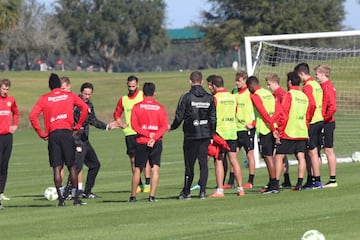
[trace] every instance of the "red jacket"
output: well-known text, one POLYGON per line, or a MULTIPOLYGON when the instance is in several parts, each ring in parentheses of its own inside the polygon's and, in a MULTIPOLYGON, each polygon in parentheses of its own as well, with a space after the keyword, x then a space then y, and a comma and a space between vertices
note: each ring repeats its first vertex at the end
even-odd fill
POLYGON ((163 136, 168 129, 168 116, 166 111, 164 107, 160 104, 152 97, 145 97, 144 95, 144 100, 134 105, 131 114, 131 126, 137 133, 136 142, 140 144, 146 144, 151 139, 150 134, 154 133, 153 139, 156 141, 161 140, 163 136))
POLYGON ((17 126, 18 124, 19 114, 15 99, 11 96, 8 96, 4 97, 0 97, 0 134, 6 134, 10 133, 10 126, 14 125, 17 126))
POLYGON ((302 89, 303 91, 307 96, 309 100, 310 111, 311 117, 312 118, 315 112, 316 108, 316 103, 313 94, 313 89, 311 85, 304 85, 309 81, 313 81, 315 80, 311 77, 310 77, 303 83, 303 87, 302 89))
POLYGON ((272 123, 273 121, 272 127, 274 124, 275 123, 279 125, 284 123, 284 121, 286 121, 284 116, 283 107, 282 105, 284 101, 284 98, 287 92, 282 88, 280 87, 273 92, 273 96, 275 97, 275 111, 272 117, 272 123))
POLYGON ((88 113, 88 107, 86 103, 80 98, 75 94, 71 92, 64 91, 58 88, 56 88, 50 92, 41 96, 36 103, 33 108, 30 114, 30 121, 34 129, 41 138, 47 138, 50 133, 58 129, 66 129, 70 130, 75 129, 80 129, 87 117, 88 113), (81 111, 80 117, 78 122, 74 128, 74 117, 73 110, 74 106, 78 107, 81 111), (43 115, 45 132, 42 131, 39 120, 39 117, 42 112, 43 115))
POLYGON ((328 80, 320 84, 323 91, 322 111, 322 114, 324 118, 324 122, 334 122, 335 120, 334 113, 335 115, 336 109, 336 90, 330 80, 328 80))
MULTIPOLYGON (((275 129, 272 123, 273 123, 272 118, 269 114, 265 108, 261 98, 256 94, 252 94, 250 96, 255 108, 256 109, 263 120, 271 130, 272 131, 276 130, 275 129)), ((261 88, 261 86, 259 86, 255 88, 255 93, 256 93, 257 90, 261 88)))

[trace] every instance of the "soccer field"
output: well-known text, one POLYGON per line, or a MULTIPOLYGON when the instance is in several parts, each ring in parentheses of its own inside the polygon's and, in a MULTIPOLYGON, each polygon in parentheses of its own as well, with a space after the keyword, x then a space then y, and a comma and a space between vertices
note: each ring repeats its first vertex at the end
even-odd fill
MULTIPOLYGON (((85 200, 88 204, 84 206, 74 207, 71 201, 67 201, 67 206, 63 208, 56 208, 57 201, 46 201, 42 195, 45 188, 52 185, 52 172, 48 164, 46 145, 31 129, 18 131, 15 136, 13 154, 10 164, 8 181, 6 193, 12 200, 4 201, 5 209, 0 211, 1 239, 220 239, 299 239, 306 230, 316 229, 324 233, 327 239, 357 239, 360 234, 360 230, 355 223, 360 222, 359 194, 356 190, 359 183, 358 173, 359 163, 344 163, 338 165, 338 188, 294 192, 284 189, 280 194, 260 195, 259 190, 267 181, 267 174, 264 168, 257 169, 254 189, 248 191, 244 197, 237 197, 236 190, 226 190, 226 196, 222 199, 207 199, 201 200, 197 198, 198 192, 193 193, 193 199, 180 201, 175 198, 181 190, 183 181, 182 136, 181 130, 168 133, 165 137, 159 188, 157 194, 158 202, 152 203, 147 202, 147 194, 143 193, 138 194, 138 203, 129 203, 131 175, 129 161, 125 153, 123 134, 118 130, 108 132, 92 129, 91 138, 102 164, 94 190, 101 198, 85 200)), ((215 184, 213 163, 211 161, 207 193, 212 193, 215 184)), ((296 179, 296 166, 291 166, 291 178, 294 183, 296 179)), ((327 166, 322 166, 322 178, 327 179, 327 166)), ((247 169, 243 167, 244 181, 247 176, 247 169)), ((197 170, 195 179, 199 176, 197 170)))
MULTIPOLYGON (((44 200, 43 193, 46 188, 53 185, 52 170, 49 166, 47 154, 47 142, 41 140, 29 126, 27 115, 40 94, 48 92, 47 83, 49 73, 31 72, 27 73, 10 72, 6 75, 13 81, 10 94, 15 96, 21 112, 21 128, 15 133, 13 152, 10 162, 8 180, 5 193, 12 200, 4 201, 5 209, 0 211, 0 239, 187 239, 299 239, 304 232, 310 229, 316 229, 324 233, 326 239, 359 239, 360 231, 356 224, 360 221, 360 199, 358 191, 360 163, 344 163, 338 165, 337 179, 339 184, 338 188, 294 192, 284 189, 280 194, 260 195, 259 190, 268 180, 266 168, 256 169, 255 188, 246 192, 244 197, 236 197, 236 190, 226 190, 225 199, 197 199, 198 192, 193 193, 193 199, 186 201, 175 200, 181 190, 183 182, 184 167, 182 151, 182 128, 165 134, 159 185, 156 197, 160 200, 154 203, 147 202, 147 194, 140 192, 137 203, 129 203, 131 174, 129 161, 126 152, 123 133, 119 129, 107 132, 91 128, 90 133, 91 142, 99 157, 102 165, 93 191, 101 198, 86 200, 87 205, 75 207, 68 200, 66 208, 56 208, 57 202, 44 200)), ((118 98, 126 92, 126 78, 129 74, 86 73, 72 72, 64 72, 72 81, 73 91, 77 92, 81 84, 85 81, 93 82, 95 87, 93 101, 98 118, 104 121, 110 120, 118 98)), ((189 72, 173 73, 139 73, 140 83, 147 81, 155 82, 157 89, 157 98, 167 109, 171 121, 180 95, 189 89, 188 78, 189 72)), ((228 89, 233 87, 234 72, 230 69, 205 70, 204 76, 214 73, 223 75, 228 89)), ((207 194, 214 192, 215 182, 213 162, 209 162, 209 177, 207 194)), ((335 139, 336 150, 351 153, 345 141, 335 139)), ((296 183, 297 166, 290 166, 291 181, 296 183)), ((322 165, 322 180, 327 181, 328 176, 327 165, 322 165)), ((243 181, 247 179, 248 169, 243 168, 243 181)), ((242 165, 244 157, 242 152, 239 156, 239 161, 242 165)), ((357 131, 348 133, 355 140, 357 131)), ((195 180, 198 176, 198 168, 196 168, 195 180)), ((341 131, 341 123, 336 130, 341 131)))

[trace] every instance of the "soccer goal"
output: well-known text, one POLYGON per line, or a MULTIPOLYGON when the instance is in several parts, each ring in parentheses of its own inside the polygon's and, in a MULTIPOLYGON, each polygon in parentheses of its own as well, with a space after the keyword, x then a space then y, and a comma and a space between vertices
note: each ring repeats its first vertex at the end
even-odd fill
MULTIPOLYGON (((253 36, 245 37, 246 68, 249 75, 254 75, 258 77, 264 87, 265 85, 265 77, 271 73, 277 73, 281 79, 281 85, 286 89, 286 76, 287 72, 292 71, 296 64, 303 62, 308 62, 313 76, 313 69, 319 64, 328 64, 331 68, 330 77, 337 91, 337 105, 335 139, 334 148, 338 161, 351 161, 351 157, 354 152, 360 152, 360 43, 360 31, 341 31, 337 32, 308 33, 259 36, 253 36)), ((260 163, 258 159, 256 164, 258 167, 260 163)))

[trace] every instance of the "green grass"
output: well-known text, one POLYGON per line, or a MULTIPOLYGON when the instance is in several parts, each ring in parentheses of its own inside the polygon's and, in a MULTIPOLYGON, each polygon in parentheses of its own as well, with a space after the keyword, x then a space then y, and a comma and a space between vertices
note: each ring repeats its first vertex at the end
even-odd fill
MULTIPOLYGON (((11 94, 15 96, 21 112, 21 127, 14 136, 14 147, 10 163, 6 194, 12 200, 4 203, 5 209, 0 212, 1 239, 195 239, 287 239, 299 239, 306 230, 317 229, 325 234, 327 240, 336 239, 356 239, 360 234, 360 230, 356 224, 360 220, 359 199, 357 190, 359 163, 338 164, 339 188, 310 191, 292 192, 286 189, 277 195, 264 196, 258 193, 261 186, 267 182, 267 173, 265 168, 256 169, 255 188, 242 198, 237 197, 234 190, 227 190, 225 199, 212 199, 200 200, 195 197, 189 201, 180 201, 175 199, 182 187, 184 170, 182 150, 182 133, 181 129, 165 134, 159 189, 157 195, 159 201, 155 203, 147 203, 147 194, 142 193, 138 195, 138 202, 133 204, 127 202, 130 192, 130 165, 125 149, 124 136, 120 130, 106 132, 91 128, 91 141, 101 161, 102 165, 94 190, 102 198, 87 200, 87 206, 73 207, 69 201, 66 208, 56 208, 56 203, 43 199, 43 191, 52 184, 52 171, 48 164, 47 151, 47 142, 41 140, 29 126, 28 114, 39 95, 48 91, 47 84, 49 73, 37 72, 8 72, 3 74, 12 80, 11 94)), ((98 118, 106 121, 110 120, 118 98, 126 93, 126 79, 129 74, 87 73, 81 72, 59 72, 60 76, 65 75, 71 77, 73 89, 76 93, 83 81, 91 81, 95 87, 93 100, 98 118)), ((158 100, 166 106, 171 121, 180 95, 189 89, 188 77, 190 72, 147 73, 138 73, 141 83, 151 81, 156 83, 158 100)), ((339 155, 351 154, 358 148, 357 137, 358 120, 352 119, 340 111, 337 116, 336 145, 335 151, 339 155)), ((234 72, 230 69, 204 70, 205 77, 214 73, 223 75, 228 89, 233 87, 234 72)), ((213 163, 210 162, 208 193, 212 193, 215 184, 213 163)), ((290 166, 292 182, 296 182, 296 166, 290 166)), ((322 166, 323 182, 328 178, 327 166, 322 166)), ((243 168, 243 181, 247 179, 247 169, 243 168)), ((239 157, 240 164, 244 158, 242 152, 239 157)), ((356 82, 345 75, 343 79, 356 82)), ((196 180, 198 176, 198 166, 196 165, 196 180)))
MULTIPOLYGON (((46 147, 47 143, 38 138, 32 130, 27 129, 16 132, 13 153, 10 164, 6 193, 12 200, 4 202, 5 209, 0 212, 1 239, 172 239, 264 239, 298 239, 306 230, 316 229, 324 233, 328 240, 335 239, 356 239, 360 234, 360 230, 355 223, 360 221, 359 199, 357 190, 359 163, 338 164, 339 188, 296 192, 285 190, 276 195, 261 195, 258 191, 267 181, 267 174, 265 168, 257 169, 254 189, 248 191, 244 197, 237 197, 234 190, 227 190, 225 199, 209 199, 201 200, 196 197, 198 193, 193 193, 194 199, 181 201, 175 199, 181 189, 183 181, 182 136, 181 129, 169 133, 165 136, 159 187, 157 193, 158 203, 147 203, 147 194, 143 193, 138 194, 138 203, 129 203, 131 175, 129 161, 125 153, 124 137, 120 130, 108 132, 92 129, 91 138, 102 164, 94 190, 102 198, 86 200, 87 206, 75 207, 68 200, 66 208, 56 208, 56 201, 48 201, 43 198, 45 188, 52 185, 52 171, 48 164, 46 147)), ((215 185, 213 162, 209 162, 209 179, 207 192, 211 194, 215 185)), ((291 166, 291 181, 296 182, 296 166, 291 166)), ((323 166, 322 175, 325 182, 327 175, 327 167, 323 166)), ((247 169, 243 168, 245 182, 247 175, 247 169)), ((198 165, 195 176, 198 177, 198 165)))

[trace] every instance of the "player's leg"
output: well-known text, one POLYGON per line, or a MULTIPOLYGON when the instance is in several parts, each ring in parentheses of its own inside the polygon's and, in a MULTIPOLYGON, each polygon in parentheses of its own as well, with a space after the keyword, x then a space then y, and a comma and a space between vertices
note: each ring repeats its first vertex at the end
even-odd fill
POLYGON ((324 151, 326 155, 328 160, 329 178, 330 178, 328 182, 323 186, 326 187, 337 187, 336 174, 336 157, 333 146, 334 140, 335 121, 330 123, 325 123, 324 126, 324 151))
POLYGON ((194 166, 199 146, 198 142, 194 140, 184 139, 183 146, 184 161, 185 167, 184 183, 182 191, 179 196, 178 198, 181 199, 189 198, 191 185, 193 181, 194 175, 194 166))
POLYGON ((0 200, 10 200, 10 198, 6 197, 4 194, 6 184, 7 180, 8 170, 8 166, 12 150, 13 137, 12 134, 7 134, 5 135, 1 135, 0 158, 0 200))
POLYGON ((206 188, 208 177, 208 146, 210 142, 210 140, 208 139, 203 139, 205 140, 201 140, 198 148, 198 152, 197 157, 199 162, 200 170, 200 181, 199 179, 200 190, 199 197, 202 198, 206 198, 206 188))
POLYGON ((83 197, 88 198, 96 198, 97 196, 93 193, 92 192, 92 188, 94 187, 97 175, 100 169, 100 163, 96 153, 90 143, 84 146, 88 149, 86 154, 84 164, 88 167, 88 171, 85 188, 83 193, 83 197))

